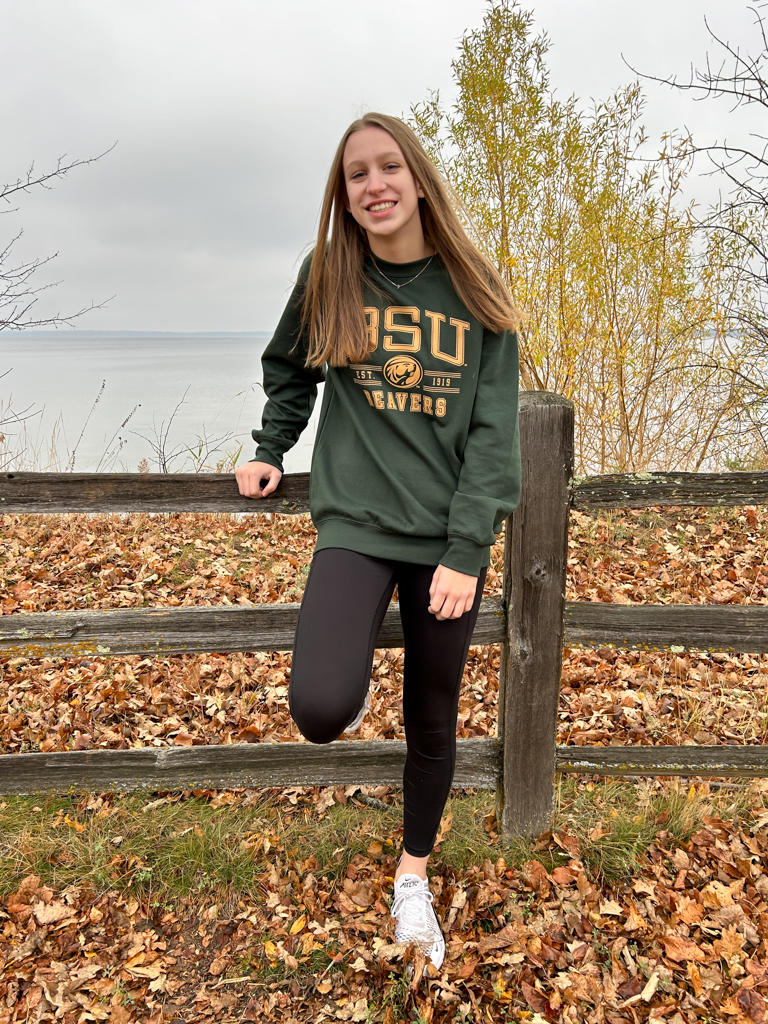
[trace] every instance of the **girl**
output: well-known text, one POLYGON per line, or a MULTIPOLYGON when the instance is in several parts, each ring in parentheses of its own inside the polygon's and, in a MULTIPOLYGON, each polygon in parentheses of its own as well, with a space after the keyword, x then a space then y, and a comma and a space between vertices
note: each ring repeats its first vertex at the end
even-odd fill
POLYGON ((311 467, 310 506, 318 537, 298 620, 289 690, 290 711, 305 738, 324 744, 358 728, 370 704, 369 685, 375 641, 396 584, 405 643, 403 704, 407 751, 404 773, 404 847, 395 877, 392 911, 397 941, 416 941, 439 969, 444 955, 444 939, 432 908, 426 868, 453 778, 459 689, 494 539, 519 496, 517 313, 497 271, 469 241, 450 202, 448 189, 412 131, 398 118, 370 112, 347 128, 334 158, 324 196, 316 247, 301 267, 295 289, 262 359, 266 398, 255 459, 235 470, 240 493, 255 499, 272 494, 282 477, 282 455, 296 443, 311 414, 320 380, 326 382, 311 467))

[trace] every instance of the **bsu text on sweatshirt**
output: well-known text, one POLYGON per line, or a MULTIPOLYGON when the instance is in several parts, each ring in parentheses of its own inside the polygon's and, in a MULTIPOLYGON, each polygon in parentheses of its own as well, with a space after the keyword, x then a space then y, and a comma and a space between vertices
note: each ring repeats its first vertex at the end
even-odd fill
POLYGON ((314 370, 304 367, 308 344, 301 334, 299 314, 311 256, 304 263, 287 307, 262 357, 266 400, 261 429, 252 431, 258 444, 255 459, 282 468, 282 455, 295 444, 310 418, 321 380, 325 385, 311 467, 309 508, 318 533, 317 548, 342 547, 375 557, 448 567, 475 576, 490 559, 490 546, 519 499, 520 465, 518 426, 518 356, 516 335, 486 330, 460 301, 440 257, 401 264, 375 260, 385 276, 366 258, 366 277, 373 285, 364 291, 366 329, 370 352, 365 362, 314 370))

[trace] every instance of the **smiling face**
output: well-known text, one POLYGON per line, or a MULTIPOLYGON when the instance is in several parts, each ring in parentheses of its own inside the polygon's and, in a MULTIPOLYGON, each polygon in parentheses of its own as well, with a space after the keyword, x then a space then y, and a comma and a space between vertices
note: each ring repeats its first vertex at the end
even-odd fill
POLYGON ((347 195, 346 209, 365 232, 374 255, 397 262, 406 262, 430 255, 431 249, 425 245, 419 210, 419 199, 424 195, 414 178, 397 143, 385 129, 371 126, 350 134, 344 150, 343 169, 347 195))

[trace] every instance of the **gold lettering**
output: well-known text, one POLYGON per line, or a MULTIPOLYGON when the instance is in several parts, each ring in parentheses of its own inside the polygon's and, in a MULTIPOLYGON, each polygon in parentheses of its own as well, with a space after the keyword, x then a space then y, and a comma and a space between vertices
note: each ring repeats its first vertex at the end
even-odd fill
POLYGON ((410 411, 419 412, 421 411, 421 394, 411 392, 410 395, 410 411))
POLYGON ((392 392, 387 392, 387 409, 397 409, 397 406, 395 402, 394 397, 392 392))
POLYGON ((446 399, 441 397, 436 399, 435 404, 435 414, 440 417, 445 416, 446 412, 446 399))
POLYGON ((442 314, 433 312, 429 310, 425 310, 425 314, 431 320, 431 339, 430 343, 432 355, 438 358, 443 358, 440 348, 440 344, 441 324, 445 322, 446 317, 442 314))
POLYGON ((369 391, 365 390, 364 393, 369 403, 373 408, 374 404, 373 400, 369 391))
POLYGON ((366 322, 366 331, 368 342, 369 350, 374 351, 378 346, 379 313, 379 309, 375 307, 365 307, 364 311, 366 322))
POLYGON ((388 351, 416 353, 421 349, 421 329, 418 325, 420 318, 420 312, 417 307, 386 307, 384 321, 384 330, 411 335, 411 340, 404 342, 394 342, 391 334, 385 334, 383 338, 383 348, 388 351), (409 316, 413 325, 397 324, 393 318, 397 315, 409 316))
POLYGON ((465 344, 465 334, 470 328, 470 324, 466 322, 451 318, 449 322, 456 330, 455 356, 452 356, 447 353, 441 353, 440 357, 453 364, 460 365, 464 364, 465 344))
POLYGON ((432 415, 433 411, 432 406, 432 398, 428 395, 423 395, 423 411, 427 414, 432 415))
POLYGON ((447 318, 442 314, 425 310, 425 314, 431 320, 431 340, 430 344, 432 356, 455 365, 463 365, 465 353, 465 332, 471 328, 469 323, 451 318, 450 323, 455 329, 455 350, 454 355, 441 349, 441 326, 447 318))
POLYGON ((375 405, 376 409, 384 409, 383 391, 375 390, 372 392, 375 405))
POLYGON ((408 396, 408 392, 397 392, 396 395, 397 404, 400 412, 404 410, 407 402, 408 396))

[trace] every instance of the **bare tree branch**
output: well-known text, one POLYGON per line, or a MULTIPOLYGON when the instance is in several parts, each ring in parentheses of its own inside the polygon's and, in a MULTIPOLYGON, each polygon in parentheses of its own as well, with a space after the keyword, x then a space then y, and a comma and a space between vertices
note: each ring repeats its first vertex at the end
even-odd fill
MULTIPOLYGON (((32 277, 44 266, 57 258, 58 253, 13 265, 11 261, 12 249, 24 232, 18 231, 0 250, 0 330, 17 330, 55 326, 73 326, 73 321, 91 310, 103 308, 114 296, 99 303, 92 302, 70 313, 57 313, 49 316, 35 317, 33 311, 40 293, 54 287, 59 281, 33 286, 32 277)), ((12 212, 17 208, 10 205, 12 196, 27 193, 37 187, 50 189, 52 180, 65 177, 72 169, 97 162, 115 148, 116 143, 95 157, 65 162, 65 156, 60 157, 54 169, 44 173, 36 173, 33 162, 26 174, 0 188, 0 200, 4 200, 9 208, 0 209, 0 213, 12 212)))
MULTIPOLYGON (((765 358, 768 354, 768 186, 768 140, 764 134, 751 132, 749 138, 756 141, 735 144, 726 140, 691 146, 691 153, 706 153, 712 168, 704 173, 721 175, 726 185, 726 196, 696 221, 700 230, 729 239, 735 251, 731 269, 738 269, 749 286, 746 299, 731 304, 726 313, 735 328, 746 332, 755 342, 765 358)), ((675 75, 664 77, 640 73, 642 77, 680 90, 694 92, 697 100, 727 97, 734 101, 732 108, 757 106, 768 109, 768 27, 766 23, 767 2, 749 8, 755 15, 757 54, 745 53, 715 32, 705 17, 705 24, 712 40, 724 57, 719 65, 713 63, 708 53, 703 71, 692 67, 688 82, 682 81, 675 75)))
POLYGON ((20 192, 27 193, 36 187, 51 188, 47 183, 55 178, 64 178, 68 172, 79 166, 85 166, 98 161, 113 150, 117 144, 117 140, 113 145, 95 157, 71 161, 64 164, 65 154, 58 158, 56 169, 45 173, 35 175, 34 161, 30 166, 25 176, 18 177, 15 182, 7 183, 0 188, 0 199, 10 202, 10 196, 20 192))
POLYGON ((725 51, 726 55, 717 70, 713 70, 709 53, 706 57, 706 68, 702 71, 691 66, 689 82, 681 82, 676 74, 665 78, 637 71, 622 55, 622 59, 633 72, 643 78, 673 87, 681 91, 691 91, 699 93, 697 100, 727 96, 733 97, 736 101, 732 109, 742 105, 758 104, 768 108, 768 82, 765 77, 763 65, 768 57, 768 40, 764 16, 761 12, 768 4, 762 3, 752 8, 762 43, 762 49, 756 58, 742 54, 739 48, 735 48, 727 41, 718 36, 704 16, 705 24, 713 41, 725 51), (730 58, 732 62, 732 71, 725 71, 730 58))

